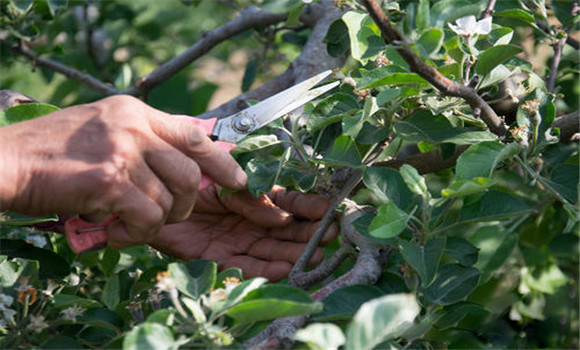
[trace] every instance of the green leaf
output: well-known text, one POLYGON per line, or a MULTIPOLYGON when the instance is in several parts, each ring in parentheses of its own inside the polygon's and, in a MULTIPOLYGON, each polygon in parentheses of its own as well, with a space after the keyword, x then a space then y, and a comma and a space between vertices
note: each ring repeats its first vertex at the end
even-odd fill
POLYGON ((359 108, 356 98, 351 95, 342 93, 336 93, 319 102, 313 110, 307 120, 307 127, 310 132, 313 133, 329 125, 337 122, 341 120, 343 115, 348 112, 359 108))
POLYGON ((248 323, 274 319, 282 317, 294 316, 308 313, 310 314, 322 311, 322 303, 312 301, 307 293, 303 290, 285 285, 274 285, 265 285, 248 293, 241 302, 226 310, 227 315, 235 319, 239 325, 248 323))
POLYGON ((21 226, 27 226, 36 224, 40 223, 53 221, 54 222, 58 221, 58 215, 52 215, 40 217, 33 217, 13 212, 9 211, 5 211, 0 216, 0 225, 21 226))
POLYGON ((528 24, 535 24, 535 20, 534 16, 526 11, 519 9, 511 9, 506 11, 498 12, 494 13, 493 17, 505 17, 518 20, 528 24))
POLYGON ((324 307, 322 312, 313 316, 314 322, 327 321, 350 320, 364 302, 380 297, 385 294, 384 292, 375 286, 362 284, 349 286, 335 290, 323 300, 324 307))
POLYGON ((311 324, 304 328, 297 331, 294 337, 297 340, 306 343, 310 349, 315 350, 336 349, 345 343, 345 337, 341 330, 337 325, 330 323, 317 323, 315 324, 311 324))
POLYGON ((229 268, 227 269, 219 272, 217 275, 216 283, 214 287, 215 289, 220 288, 225 288, 224 280, 225 281, 227 277, 228 278, 236 278, 241 281, 243 281, 243 273, 241 269, 237 268, 229 268))
POLYGON ((66 8, 68 5, 68 0, 47 0, 49 9, 53 17, 57 15, 61 10, 66 8))
POLYGON ((350 41, 351 56, 362 64, 366 64, 370 60, 375 59, 381 51, 385 49, 385 44, 381 36, 378 28, 372 19, 365 13, 354 11, 348 11, 342 18, 347 27, 350 41))
POLYGON ((123 319, 115 312, 106 308, 100 307, 93 307, 95 308, 90 308, 84 311, 82 315, 77 318, 76 323, 97 327, 103 328, 119 333, 123 326, 123 319))
POLYGON ((369 226, 369 232, 371 236, 384 239, 387 238, 392 238, 398 236, 405 228, 407 223, 410 218, 410 215, 398 208, 392 201, 388 201, 388 202, 380 206, 377 214, 369 226))
POLYGON ((478 58, 475 65, 475 69, 476 73, 482 76, 485 76, 491 72, 498 65, 503 63, 523 50, 519 47, 514 45, 496 45, 482 52, 478 58))
POLYGON ((420 0, 419 3, 417 10, 417 15, 415 19, 415 22, 417 29, 422 30, 426 29, 430 24, 430 7, 429 0, 420 0))
POLYGON ((260 158, 252 158, 246 165, 246 172, 248 176, 248 188, 251 194, 255 197, 257 197, 262 194, 270 192, 279 176, 283 166, 290 156, 291 148, 287 148, 278 161, 271 161, 264 163, 260 158))
POLYGON ((456 168, 456 178, 459 180, 473 179, 479 177, 484 177, 488 178, 492 176, 493 172, 499 163, 513 156, 517 155, 520 151, 519 145, 515 143, 511 143, 507 145, 496 141, 486 141, 471 146, 462 154, 458 157, 456 168))
POLYGON ((477 87, 478 90, 488 87, 501 82, 510 77, 514 75, 521 74, 521 69, 517 68, 512 71, 505 66, 501 64, 493 69, 490 73, 481 80, 477 87))
POLYGON ((115 274, 109 277, 106 282, 101 296, 101 301, 107 308, 111 310, 115 310, 116 306, 120 303, 120 287, 119 276, 115 274))
MULTIPOLYGON (((342 135, 335 139, 332 146, 325 154, 321 162, 322 163, 335 166, 344 166, 356 168, 362 166, 362 158, 352 137, 346 135, 342 135)), ((313 160, 318 162, 320 160, 313 160)))
POLYGON ((415 168, 408 164, 404 164, 399 170, 402 177, 408 188, 414 193, 424 198, 424 199, 428 199, 431 197, 426 184, 425 180, 418 172, 415 168))
POLYGON ((445 264, 440 268, 436 278, 424 291, 425 297, 431 301, 440 305, 450 305, 463 299, 471 293, 478 283, 480 273, 476 268, 463 266, 458 264, 445 264))
POLYGON ((464 206, 460 213, 459 222, 466 222, 500 220, 509 217, 523 214, 531 212, 534 209, 529 204, 519 197, 503 192, 494 190, 490 190, 484 194, 481 198, 473 203, 464 206))
POLYGON ((33 0, 10 0, 10 2, 11 6, 19 12, 23 14, 27 13, 32 7, 32 6, 34 2, 33 0))
POLYGON ((123 350, 151 350, 170 349, 175 348, 173 332, 167 327, 158 323, 143 323, 138 325, 126 334, 123 341, 123 350))
MULTIPOLYGON (((523 268, 521 274, 521 284, 526 286, 523 289, 533 290, 548 294, 553 294, 561 287, 568 283, 568 278, 555 263, 548 266, 537 267, 532 269, 525 267, 523 268)), ((521 285, 519 289, 522 290, 521 285)))
POLYGON ((424 57, 428 57, 439 52, 443 43, 444 35, 443 30, 438 28, 431 28, 422 32, 420 37, 418 38, 417 43, 422 56, 424 57))
POLYGON ((26 103, 28 104, 23 104, 9 108, 0 111, 0 127, 15 123, 32 119, 54 112, 59 110, 59 108, 55 106, 47 104, 35 103, 26 103))
POLYGON ((572 204, 576 204, 578 200, 578 192, 579 174, 580 170, 578 164, 558 164, 550 171, 550 179, 546 180, 550 185, 556 191, 572 204))
POLYGON ((275 135, 250 135, 242 140, 236 144, 236 148, 231 151, 232 155, 238 155, 243 153, 252 152, 268 147, 279 144, 281 143, 275 135))
POLYGON ((224 305, 222 311, 236 304, 246 297, 249 293, 267 283, 267 279, 260 277, 245 281, 241 283, 232 290, 228 296, 228 298, 224 305))
POLYGON ((70 264, 60 255, 50 250, 36 247, 21 240, 0 239, 0 255, 5 255, 12 258, 20 258, 39 261, 39 277, 42 279, 50 278, 55 279, 62 279, 70 273, 70 264))
POLYGON ((118 250, 115 250, 109 247, 106 247, 103 254, 101 261, 101 267, 106 276, 110 276, 112 274, 120 259, 120 254, 118 250))
POLYGON ((517 241, 516 235, 506 230, 501 225, 491 225, 478 228, 468 239, 478 250, 478 259, 474 267, 481 271, 482 275, 482 281, 486 281, 496 269, 500 268, 511 254, 517 241))
POLYGON ((409 117, 396 123, 394 127, 398 136, 407 141, 416 143, 422 141, 428 142, 432 144, 446 143, 463 144, 470 144, 482 141, 496 140, 497 136, 488 131, 481 131, 477 128, 456 128, 442 115, 435 116, 428 110, 420 110, 409 117))
POLYGON ((379 93, 376 98, 377 99, 377 103, 379 106, 383 106, 387 103, 393 100, 401 94, 401 89, 399 88, 387 88, 379 92, 379 93))
POLYGON ((461 180, 455 181, 448 187, 441 190, 442 196, 449 199, 459 197, 463 197, 474 194, 480 193, 485 191, 496 184, 497 182, 489 178, 481 177, 476 177, 469 180, 461 180))
POLYGON ((427 81, 415 73, 399 72, 391 72, 395 69, 394 66, 384 66, 371 71, 357 82, 356 89, 366 89, 379 87, 389 85, 421 84, 427 83, 427 81))
POLYGON ((445 247, 445 238, 439 237, 437 238, 431 238, 422 246, 406 241, 400 241, 400 252, 404 258, 419 275, 423 286, 428 286, 433 280, 437 272, 443 251, 445 247))
POLYGON ((252 59, 251 59, 247 62, 246 66, 242 80, 242 84, 241 88, 242 92, 244 92, 248 91, 254 82, 256 78, 258 72, 259 64, 259 59, 255 58, 252 59))
POLYGON ((123 63, 121 70, 117 76, 114 84, 117 89, 122 91, 128 89, 131 85, 132 80, 133 76, 133 73, 129 64, 125 63, 124 65, 123 63))
POLYGON ((313 188, 316 183, 317 176, 316 173, 305 171, 301 171, 297 169, 291 168, 283 168, 280 177, 277 182, 277 184, 283 187, 296 189, 302 192, 308 192, 313 188))
POLYGON ((83 298, 75 295, 64 294, 60 294, 55 294, 52 300, 52 304, 54 308, 62 309, 70 307, 76 305, 80 306, 86 309, 97 307, 101 307, 104 306, 97 301, 90 299, 83 298))
POLYGON ((442 330, 447 329, 456 325, 466 316, 469 315, 488 314, 490 312, 482 306, 478 304, 470 302, 460 302, 453 305, 447 306, 442 309, 438 310, 433 316, 433 323, 435 327, 442 330))
POLYGON ((467 240, 461 237, 447 237, 445 248, 445 254, 451 255, 454 258, 463 266, 471 266, 475 264, 478 258, 478 248, 476 247, 467 240))
POLYGON ((198 299, 202 295, 208 293, 213 287, 216 281, 217 269, 217 265, 215 262, 207 260, 197 260, 186 263, 172 263, 168 265, 168 268, 170 276, 175 282, 177 289, 184 294, 194 299, 198 299))
POLYGON ((393 169, 384 167, 366 167, 363 176, 363 181, 365 185, 377 198, 380 202, 385 203, 390 200, 399 208, 405 210, 409 208, 413 198, 413 194, 406 185, 405 181, 399 172, 393 169))
POLYGON ((347 51, 350 46, 350 42, 348 29, 342 19, 333 22, 329 28, 325 39, 328 54, 333 57, 339 57, 347 51))
POLYGON ((506 27, 499 27, 492 29, 490 33, 489 34, 490 41, 495 45, 503 45, 508 44, 510 43, 514 33, 513 29, 506 27))
POLYGON ((442 28, 446 22, 452 22, 459 18, 470 15, 479 16, 481 12, 485 9, 486 1, 474 1, 476 2, 465 0, 441 0, 435 2, 431 8, 430 11, 431 26, 435 27, 442 28))
POLYGON ((419 314, 420 308, 413 294, 391 294, 370 301, 363 304, 348 327, 347 332, 347 340, 345 346, 345 350, 369 350, 386 341, 397 337, 410 327, 415 318, 419 314))
POLYGON ((51 338, 50 338, 42 345, 42 349, 53 349, 57 350, 68 349, 80 349, 83 347, 81 343, 77 342, 75 339, 61 335, 57 335, 51 338))

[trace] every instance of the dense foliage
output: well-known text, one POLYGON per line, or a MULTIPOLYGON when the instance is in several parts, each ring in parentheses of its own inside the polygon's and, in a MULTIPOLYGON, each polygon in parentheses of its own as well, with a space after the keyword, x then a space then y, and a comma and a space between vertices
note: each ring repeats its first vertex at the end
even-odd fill
MULTIPOLYGON (((249 174, 249 189, 255 195, 268 192, 276 183, 296 191, 324 193, 335 197, 360 175, 348 198, 375 210, 359 211, 352 225, 359 237, 381 252, 381 273, 368 284, 357 284, 335 289, 325 299, 313 301, 308 292, 284 283, 272 284, 261 278, 245 280, 240 269, 218 270, 215 261, 179 262, 143 246, 116 251, 110 249, 74 255, 62 235, 42 233, 30 225, 53 220, 6 213, 2 216, 0 255, 0 343, 3 348, 185 348, 230 346, 238 348, 277 318, 308 314, 310 318, 294 336, 297 344, 313 348, 578 348, 579 321, 578 288, 579 239, 578 218, 578 143, 560 138, 566 131, 554 126, 559 117, 579 111, 578 48, 565 42, 579 37, 576 1, 498 1, 491 16, 483 14, 493 0, 377 1, 405 40, 386 44, 381 29, 358 1, 334 1, 333 5, 345 13, 327 29, 325 44, 331 57, 349 57, 333 78, 342 80, 341 86, 305 107, 303 116, 290 122, 278 121, 242 141, 233 153, 249 174), (473 89, 492 106, 510 131, 497 133, 478 117, 483 112, 460 96, 440 93, 400 51, 405 47, 448 80, 473 89)), ((104 96, 47 68, 31 68, 28 60, 10 48, 27 42, 37 55, 48 57, 95 76, 124 91, 159 65, 202 38, 204 32, 235 18, 237 6, 260 5, 264 10, 289 14, 285 22, 248 31, 223 44, 147 94, 148 103, 165 111, 195 115, 204 112, 219 84, 198 72, 209 67, 235 65, 229 53, 243 53, 246 74, 238 81, 240 92, 281 73, 300 53, 313 29, 299 25, 298 16, 311 1, 96 1, 16 0, 0 2, 2 29, 2 86, 31 95, 40 101, 64 107, 104 96)), ((1 125, 50 113, 57 107, 40 103, 17 106, 0 112, 1 125)), ((314 292, 353 268, 356 255, 365 253, 360 245, 347 251, 347 259, 327 278, 308 290, 314 292)), ((325 249, 328 256, 345 253, 341 246, 349 242, 344 237, 325 249)), ((354 202, 346 201, 335 210, 348 213, 354 202)))

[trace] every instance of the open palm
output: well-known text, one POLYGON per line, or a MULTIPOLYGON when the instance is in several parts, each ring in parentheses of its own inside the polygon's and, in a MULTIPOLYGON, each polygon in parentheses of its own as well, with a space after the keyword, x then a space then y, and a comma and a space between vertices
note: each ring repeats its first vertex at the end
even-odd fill
MULTIPOLYGON (((186 221, 165 226, 151 245, 162 252, 188 261, 201 258, 218 261, 220 268, 241 267, 245 277, 263 276, 275 281, 285 278, 305 247, 309 239, 316 229, 329 204, 329 200, 324 197, 312 195, 305 195, 295 192, 286 192, 284 188, 277 187, 267 196, 255 198, 245 191, 224 196, 219 196, 220 187, 213 185, 200 193, 193 214, 186 221)), ((337 225, 332 225, 321 242, 322 246, 337 237, 338 229, 337 225)), ((319 263, 324 256, 320 247, 311 260, 311 264, 319 263)))

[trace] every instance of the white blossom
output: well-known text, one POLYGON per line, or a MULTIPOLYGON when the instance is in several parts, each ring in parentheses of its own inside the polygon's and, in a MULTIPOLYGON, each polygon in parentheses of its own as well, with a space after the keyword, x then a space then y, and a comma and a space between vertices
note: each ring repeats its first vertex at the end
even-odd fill
POLYGON ((84 308, 75 304, 75 305, 61 311, 61 315, 63 319, 71 321, 76 322, 76 317, 82 316, 85 310, 84 308))
POLYGON ((469 16, 463 17, 456 20, 456 24, 448 23, 448 25, 456 34, 468 37, 478 34, 484 35, 489 33, 491 30, 492 18, 488 17, 482 20, 477 21, 475 16, 471 15, 469 16))
POLYGON ((40 315, 36 316, 34 315, 30 315, 30 322, 27 327, 28 330, 30 330, 34 331, 38 333, 40 332, 49 326, 46 322, 44 316, 40 315))
POLYGON ((41 248, 45 246, 47 244, 46 241, 45 237, 44 237, 40 235, 30 235, 26 238, 26 242, 31 244, 36 247, 41 248))

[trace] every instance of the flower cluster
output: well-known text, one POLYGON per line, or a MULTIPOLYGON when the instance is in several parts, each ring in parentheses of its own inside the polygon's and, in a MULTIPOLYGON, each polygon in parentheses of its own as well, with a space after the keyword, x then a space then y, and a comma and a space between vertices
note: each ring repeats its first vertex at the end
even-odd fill
POLYGON ((209 297, 201 296, 207 306, 211 308, 211 306, 219 302, 226 300, 229 295, 232 291, 236 287, 241 283, 239 279, 234 277, 226 277, 222 283, 224 284, 224 288, 218 288, 211 291, 209 297))

